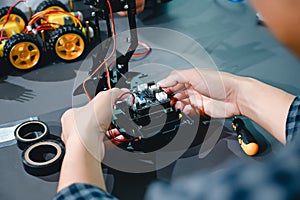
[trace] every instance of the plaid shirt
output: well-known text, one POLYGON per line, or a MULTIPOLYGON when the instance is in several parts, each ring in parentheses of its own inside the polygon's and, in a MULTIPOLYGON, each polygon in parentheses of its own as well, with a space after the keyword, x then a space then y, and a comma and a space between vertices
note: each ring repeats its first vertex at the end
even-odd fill
POLYGON ((61 191, 55 196, 53 200, 117 200, 117 199, 101 189, 95 186, 89 184, 75 183, 77 184, 72 184, 72 185, 66 188, 61 191))
POLYGON ((288 143, 292 141, 296 133, 300 134, 299 133, 300 129, 300 96, 298 96, 298 98, 297 96, 292 104, 291 104, 287 120, 286 125, 286 139, 288 143))
MULTIPOLYGON (((212 174, 198 174, 175 181, 172 184, 160 182, 151 185, 146 195, 146 200, 156 200, 160 199, 169 200, 180 200, 184 199, 195 200, 201 199, 205 200, 226 199, 241 199, 272 200, 295 199, 300 199, 300 109, 300 97, 296 97, 290 108, 287 120, 286 127, 287 142, 290 143, 286 148, 275 157, 273 157, 260 165, 256 165, 242 162, 238 163, 226 170, 212 174)), ((112 200, 117 199, 99 188, 91 185, 83 184, 73 184, 56 195, 55 200, 61 200, 65 199, 70 200, 90 200, 94 199, 103 200, 112 200)))

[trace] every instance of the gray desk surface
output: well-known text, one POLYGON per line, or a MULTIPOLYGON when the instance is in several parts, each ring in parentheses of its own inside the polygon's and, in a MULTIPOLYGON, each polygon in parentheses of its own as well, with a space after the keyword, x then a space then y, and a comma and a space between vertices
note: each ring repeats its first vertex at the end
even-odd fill
MULTIPOLYGON (((148 10, 139 16, 138 27, 161 27, 177 31, 193 39, 203 46, 220 70, 253 77, 295 94, 300 94, 300 83, 298 78, 300 70, 299 61, 275 39, 266 27, 258 26, 256 22, 255 13, 248 3, 233 4, 225 0, 174 0, 161 8, 152 13, 148 10)), ((59 135, 60 131, 60 123, 59 118, 65 109, 86 102, 84 95, 73 97, 73 91, 77 86, 76 75, 87 72, 80 64, 90 61, 86 61, 80 61, 73 63, 54 63, 29 72, 21 72, 13 70, 8 74, 0 76, 0 124, 23 119, 33 116, 38 116, 49 124, 51 131, 59 135)), ((0 172, 0 199, 50 199, 55 193, 57 182, 50 177, 43 179, 31 176, 25 173, 22 167, 20 157, 21 151, 15 145, 0 149, 0 172)), ((212 151, 205 158, 201 159, 191 151, 191 155, 180 159, 176 163, 156 173, 157 178, 172 180, 189 172, 198 171, 214 171, 224 167, 223 163, 231 159, 240 160, 260 161, 272 153, 270 146, 255 158, 246 157, 241 151, 236 140, 229 136, 220 140, 212 151)), ((140 65, 155 63, 174 68, 180 68, 188 65, 183 59, 179 59, 172 55, 162 57, 160 51, 154 51, 144 59, 132 61, 131 69, 145 69, 140 65)), ((261 133, 267 144, 275 142, 263 130, 252 122, 248 121, 249 127, 261 133)), ((127 28, 121 24, 126 24, 125 19, 116 18, 117 33, 127 28)), ((114 181, 113 174, 108 174, 107 178, 110 189, 118 187, 114 181)), ((155 68, 147 71, 154 76, 159 68, 155 68)), ((8 1, 3 1, 0 6, 8 5, 8 1)), ((139 197, 131 195, 131 200, 139 197)), ((150 37, 145 39, 151 44, 150 37)), ((154 35, 157 39, 161 35, 154 35)))

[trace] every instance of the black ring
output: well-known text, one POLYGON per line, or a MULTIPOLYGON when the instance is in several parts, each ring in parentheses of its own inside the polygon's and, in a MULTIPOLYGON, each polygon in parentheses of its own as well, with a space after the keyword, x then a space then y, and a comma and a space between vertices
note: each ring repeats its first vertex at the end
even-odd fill
POLYGON ((29 146, 23 151, 22 156, 22 160, 25 171, 30 174, 36 176, 46 176, 60 171, 61 166, 65 152, 65 148, 63 143, 61 141, 53 140, 48 139, 50 140, 45 140, 41 141, 29 146))
POLYGON ((15 129, 15 136, 17 141, 18 147, 22 150, 32 144, 40 141, 46 138, 48 138, 49 134, 49 129, 47 125, 44 122, 36 120, 32 120, 34 121, 28 121, 21 124, 15 129))

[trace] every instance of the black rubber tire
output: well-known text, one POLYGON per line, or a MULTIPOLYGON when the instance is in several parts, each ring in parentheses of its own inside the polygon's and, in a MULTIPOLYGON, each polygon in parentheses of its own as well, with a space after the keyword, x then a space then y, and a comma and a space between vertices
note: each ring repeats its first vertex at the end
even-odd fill
POLYGON ((71 62, 75 61, 80 60, 85 53, 87 48, 86 47, 87 43, 86 38, 82 31, 75 27, 70 25, 65 25, 67 26, 62 26, 57 29, 56 29, 53 31, 47 44, 48 51, 54 52, 54 53, 59 59, 64 61, 67 62, 71 62), (57 53, 55 49, 55 45, 57 41, 59 38, 68 33, 74 33, 81 37, 83 39, 84 45, 84 49, 81 55, 75 59, 71 60, 66 60, 60 57, 57 53))
POLYGON ((22 160, 23 166, 26 172, 34 176, 45 176, 53 174, 59 172, 60 170, 65 153, 65 147, 62 141, 47 139, 48 140, 43 140, 32 145, 27 147, 23 152, 22 155, 22 160), (55 157, 48 159, 50 158, 45 158, 45 155, 49 153, 50 154, 55 154, 55 157))
MULTIPOLYGON (((19 9, 15 7, 11 10, 11 14, 14 14, 19 16, 24 22, 26 26, 28 23, 28 21, 26 15, 19 9)), ((9 8, 10 7, 2 7, 0 10, 0 19, 6 15, 7 15, 9 8)))
MULTIPOLYGON (((32 35, 24 34, 25 33, 21 33, 19 34, 13 35, 10 39, 6 41, 4 48, 4 57, 14 68, 15 66, 11 63, 9 58, 11 49, 16 45, 21 42, 28 41, 26 42, 30 42, 36 45, 37 46, 41 56, 40 57, 38 61, 35 65, 30 68, 24 70, 29 70, 37 66, 38 66, 39 63, 41 59, 42 55, 42 48, 39 42, 37 40, 36 41, 32 35)), ((16 68, 18 69, 17 66, 16 68)))
POLYGON ((49 137, 50 131, 49 133, 49 129, 46 123, 43 122, 38 120, 32 120, 34 121, 29 121, 22 123, 15 128, 14 134, 17 141, 17 144, 20 149, 23 150, 34 143, 41 141, 49 137), (38 135, 36 134, 39 133, 38 135))
POLYGON ((44 1, 38 5, 35 11, 35 13, 37 13, 46 9, 50 7, 55 6, 59 7, 65 11, 69 12, 69 10, 66 6, 66 5, 59 1, 55 0, 47 0, 45 1, 44 1))

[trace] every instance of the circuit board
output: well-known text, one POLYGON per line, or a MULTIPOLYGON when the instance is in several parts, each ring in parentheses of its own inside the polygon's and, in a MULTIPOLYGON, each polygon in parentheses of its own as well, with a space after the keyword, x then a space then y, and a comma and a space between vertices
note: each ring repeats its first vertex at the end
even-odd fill
MULTIPOLYGON (((114 112, 114 117, 112 121, 112 129, 114 129, 114 136, 115 144, 124 149, 130 151, 152 152, 161 148, 168 144, 175 136, 179 127, 193 124, 193 120, 180 111, 175 109, 171 104, 172 97, 167 94, 153 82, 148 83, 142 83, 131 87, 131 95, 127 100, 116 104, 114 112)), ((112 139, 112 134, 109 135, 112 139)))

